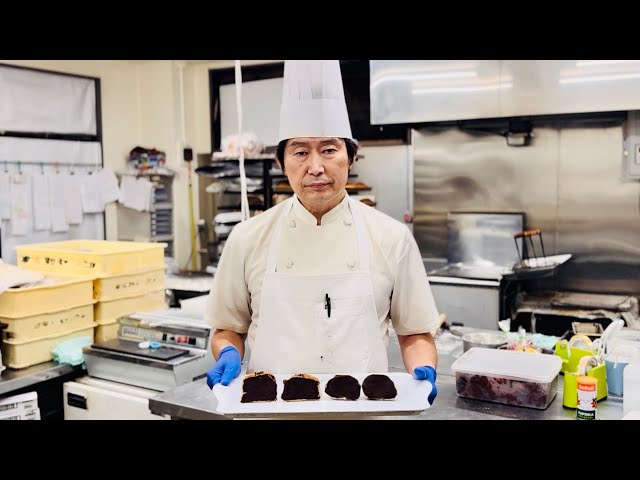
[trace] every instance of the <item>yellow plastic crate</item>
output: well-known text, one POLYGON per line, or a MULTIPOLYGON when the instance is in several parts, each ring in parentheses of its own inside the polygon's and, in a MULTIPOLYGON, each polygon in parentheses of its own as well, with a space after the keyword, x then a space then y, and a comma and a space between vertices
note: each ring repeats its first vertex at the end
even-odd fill
POLYGON ((141 295, 162 289, 164 289, 164 269, 156 269, 149 271, 140 273, 121 275, 116 275, 107 277, 97 278, 93 281, 93 291, 94 299, 100 301, 107 301, 141 295))
POLYGON ((9 326, 2 331, 3 339, 19 342, 32 341, 39 339, 63 334, 83 328, 94 327, 93 299, 90 303, 82 306, 56 312, 35 315, 19 318, 0 317, 0 322, 7 324, 9 326))
POLYGON ((18 318, 63 310, 93 303, 93 278, 89 276, 80 276, 59 274, 55 275, 47 274, 42 285, 26 288, 11 288, 4 291, 0 296, 0 317, 9 318, 18 318))
POLYGON ((164 253, 165 243, 87 240, 71 240, 57 242, 23 245, 16 246, 18 266, 51 272, 60 272, 74 274, 89 275, 95 278, 105 276, 132 273, 155 269, 164 268, 164 253))
POLYGON ((94 336, 94 327, 81 329, 58 336, 51 337, 29 342, 20 342, 8 340, 3 343, 2 348, 2 359, 4 364, 9 367, 18 369, 49 361, 53 359, 52 349, 56 347, 61 342, 75 338, 84 336, 89 337, 92 343, 94 336))
POLYGON ((102 342, 113 339, 118 337, 118 333, 120 324, 117 320, 116 322, 109 324, 102 324, 96 325, 95 330, 95 342, 102 342))
POLYGON ((138 296, 103 302, 97 302, 94 306, 94 319, 97 324, 110 324, 122 317, 137 312, 145 312, 167 308, 165 300, 165 294, 163 290, 153 292, 138 296))

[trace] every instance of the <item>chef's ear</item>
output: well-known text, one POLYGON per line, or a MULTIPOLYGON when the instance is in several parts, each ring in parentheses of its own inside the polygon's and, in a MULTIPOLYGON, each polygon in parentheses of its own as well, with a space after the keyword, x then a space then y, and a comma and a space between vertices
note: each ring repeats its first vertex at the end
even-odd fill
POLYGON ((275 160, 275 162, 278 168, 280 168, 283 172, 284 174, 284 163, 281 163, 278 157, 276 155, 275 160))

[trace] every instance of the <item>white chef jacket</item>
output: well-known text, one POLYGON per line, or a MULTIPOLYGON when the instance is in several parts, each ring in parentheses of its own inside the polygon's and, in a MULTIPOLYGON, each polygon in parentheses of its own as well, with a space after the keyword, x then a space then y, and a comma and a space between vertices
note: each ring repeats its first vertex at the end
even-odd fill
MULTIPOLYGON (((321 225, 317 225, 317 220, 296 198, 285 222, 278 223, 284 204, 280 204, 235 226, 226 242, 217 267, 205 314, 205 321, 214 328, 234 331, 240 334, 247 334, 249 348, 252 349, 259 318, 261 292, 270 241, 275 228, 282 228, 278 250, 277 271, 301 274, 341 273, 359 269, 356 233, 346 194, 344 200, 321 218, 321 225)), ((369 242, 371 271, 381 338, 387 346, 390 320, 397 335, 410 335, 432 331, 439 326, 438 312, 429 286, 425 269, 416 241, 407 226, 380 211, 357 201, 369 242)))

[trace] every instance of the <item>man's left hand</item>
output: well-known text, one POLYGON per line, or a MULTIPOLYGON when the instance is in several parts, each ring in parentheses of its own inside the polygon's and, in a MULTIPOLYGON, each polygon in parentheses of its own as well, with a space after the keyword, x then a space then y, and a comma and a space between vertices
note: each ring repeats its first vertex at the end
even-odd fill
POLYGON ((436 371, 433 367, 429 366, 422 366, 414 368, 414 373, 415 377, 419 380, 425 380, 430 382, 432 387, 431 393, 429 394, 428 401, 431 406, 437 394, 437 389, 435 384, 437 375, 436 371))

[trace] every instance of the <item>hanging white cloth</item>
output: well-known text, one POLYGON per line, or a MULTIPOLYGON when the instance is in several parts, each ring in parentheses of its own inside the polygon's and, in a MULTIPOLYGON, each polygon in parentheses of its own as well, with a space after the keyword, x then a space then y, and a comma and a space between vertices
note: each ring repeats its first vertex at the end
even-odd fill
POLYGON ((51 211, 50 206, 49 183, 47 176, 40 174, 33 175, 33 206, 34 230, 49 230, 51 227, 51 211))
POLYGON ((0 220, 7 220, 11 218, 10 186, 11 175, 9 173, 1 172, 0 175, 0 220))
POLYGON ((94 174, 89 174, 81 177, 81 188, 82 208, 84 213, 97 213, 104 212, 105 208, 105 204, 102 192, 100 186, 98 176, 94 174))
POLYGON ((103 204, 105 205, 109 203, 117 201, 120 197, 120 190, 117 178, 113 171, 107 167, 100 170, 95 174, 97 182, 99 186, 99 191, 101 192, 103 204))
POLYGON ((49 184, 49 199, 51 219, 51 231, 55 233, 66 232, 69 230, 69 225, 66 219, 64 203, 64 191, 66 183, 60 174, 56 174, 48 176, 49 184))
POLYGON ((124 175, 121 180, 120 191, 121 192, 119 200, 124 206, 140 212, 149 210, 153 185, 153 184, 144 178, 137 178, 134 176, 128 175, 124 175))
POLYGON ((72 225, 82 223, 83 217, 81 191, 81 183, 78 175, 62 173, 59 175, 65 186, 63 199, 66 221, 72 225))
POLYGON ((14 174, 11 179, 11 234, 20 236, 25 235, 31 231, 32 206, 31 199, 31 177, 24 174, 14 174))

